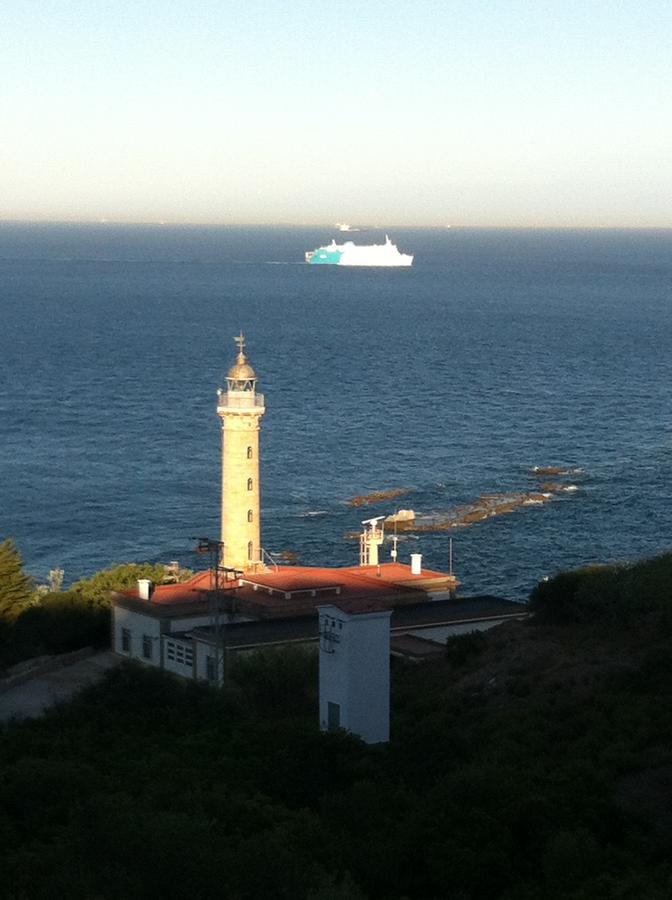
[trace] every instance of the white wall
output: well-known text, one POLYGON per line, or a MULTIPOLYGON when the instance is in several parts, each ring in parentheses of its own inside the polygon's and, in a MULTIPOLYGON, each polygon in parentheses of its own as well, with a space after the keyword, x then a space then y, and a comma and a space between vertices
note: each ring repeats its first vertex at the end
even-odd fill
POLYGON ((208 614, 201 615, 186 616, 167 620, 168 628, 169 632, 173 633, 190 630, 197 627, 212 625, 213 620, 213 616, 208 614))
POLYGON ((437 601, 449 600, 449 599, 453 598, 454 592, 446 590, 447 591, 435 591, 427 593, 428 600, 432 602, 437 601))
POLYGON ((113 627, 114 641, 113 648, 115 652, 126 657, 137 659, 144 663, 160 667, 161 663, 160 620, 142 613, 128 610, 118 606, 113 606, 113 627), (151 642, 151 660, 143 656, 143 636, 148 636, 151 642), (127 629, 130 633, 130 647, 128 651, 122 649, 122 629, 127 629))
MULTIPOLYGON (((194 641, 194 661, 195 677, 200 680, 212 683, 208 678, 208 667, 207 658, 210 657, 214 660, 213 665, 216 665, 216 650, 214 646, 208 642, 195 640, 194 641)), ((224 678, 224 663, 226 650, 223 647, 220 651, 219 668, 219 684, 222 685, 224 678)))
MULTIPOLYGON (((207 614, 189 615, 167 620, 168 630, 172 633, 183 631, 188 631, 198 627, 206 627, 214 624, 214 617, 212 613, 207 614)), ((227 624, 241 622, 256 621, 253 618, 239 615, 222 612, 220 616, 220 625, 223 631, 227 624)))
POLYGON ((337 704, 340 712, 340 726, 358 735, 369 744, 389 741, 390 640, 390 612, 379 612, 360 615, 348 615, 334 605, 319 606, 320 628, 320 724, 323 731, 330 728, 329 703, 337 704))

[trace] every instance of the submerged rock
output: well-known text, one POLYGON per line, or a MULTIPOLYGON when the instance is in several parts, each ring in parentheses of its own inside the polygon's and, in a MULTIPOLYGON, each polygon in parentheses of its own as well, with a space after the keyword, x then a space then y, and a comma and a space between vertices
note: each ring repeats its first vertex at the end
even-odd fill
POLYGON ((560 476, 565 476, 570 474, 571 470, 564 467, 552 466, 535 466, 530 471, 531 474, 537 477, 560 476))
POLYGON ((377 491, 364 495, 359 495, 346 501, 348 506, 357 507, 381 502, 411 493, 412 488, 397 488, 381 491, 377 491))

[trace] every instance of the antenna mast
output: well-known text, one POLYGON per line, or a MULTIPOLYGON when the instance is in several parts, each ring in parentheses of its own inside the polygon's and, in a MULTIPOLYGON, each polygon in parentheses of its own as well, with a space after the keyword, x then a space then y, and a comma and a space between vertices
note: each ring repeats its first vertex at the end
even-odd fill
POLYGON ((398 554, 397 545, 398 547, 397 524, 397 517, 398 509, 395 513, 394 522, 394 531, 392 539, 393 541, 393 547, 390 554, 393 562, 397 561, 398 554))

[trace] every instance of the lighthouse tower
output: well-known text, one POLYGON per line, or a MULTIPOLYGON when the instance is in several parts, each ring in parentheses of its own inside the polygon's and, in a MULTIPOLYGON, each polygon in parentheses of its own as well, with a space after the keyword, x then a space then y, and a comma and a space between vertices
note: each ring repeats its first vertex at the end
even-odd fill
POLYGON ((259 452, 259 439, 260 421, 265 411, 263 395, 256 394, 256 375, 243 352, 245 343, 242 332, 236 339, 239 350, 235 364, 229 369, 226 379, 226 391, 218 389, 217 412, 222 424, 222 447, 221 540, 223 544, 223 565, 245 571, 261 566, 259 452))

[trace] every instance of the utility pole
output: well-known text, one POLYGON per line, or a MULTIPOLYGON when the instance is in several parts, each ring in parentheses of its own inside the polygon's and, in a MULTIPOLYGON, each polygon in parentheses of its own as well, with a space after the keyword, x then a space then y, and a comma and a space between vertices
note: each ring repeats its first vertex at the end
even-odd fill
POLYGON ((235 581, 243 575, 242 571, 234 568, 225 566, 220 563, 223 557, 224 541, 199 536, 195 553, 209 553, 211 558, 212 583, 214 599, 210 605, 213 622, 215 641, 215 662, 216 680, 218 687, 223 680, 225 656, 222 638, 220 573, 225 573, 225 581, 235 581))

